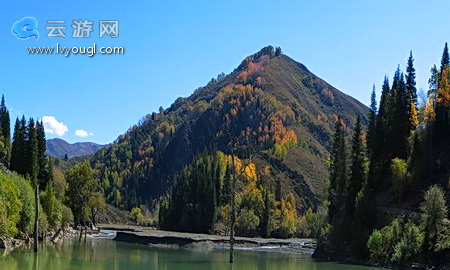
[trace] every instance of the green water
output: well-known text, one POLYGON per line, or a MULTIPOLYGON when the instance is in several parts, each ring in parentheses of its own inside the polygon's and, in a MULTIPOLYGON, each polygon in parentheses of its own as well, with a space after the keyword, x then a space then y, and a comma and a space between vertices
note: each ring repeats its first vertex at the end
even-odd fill
POLYGON ((355 270, 369 270, 375 268, 318 262, 313 261, 309 256, 291 255, 285 255, 277 253, 268 253, 245 251, 237 251, 233 267, 228 262, 228 251, 215 251, 155 248, 112 241, 104 239, 88 239, 88 243, 80 243, 68 240, 56 245, 49 244, 41 246, 40 252, 37 256, 28 248, 19 248, 7 253, 0 249, 0 270, 89 270, 98 270, 102 269, 115 270, 121 269, 126 270, 149 270, 153 269, 168 270, 180 270, 193 269, 198 270, 209 269, 220 270, 224 269, 245 270, 259 269, 282 270, 342 270, 346 269, 355 270))

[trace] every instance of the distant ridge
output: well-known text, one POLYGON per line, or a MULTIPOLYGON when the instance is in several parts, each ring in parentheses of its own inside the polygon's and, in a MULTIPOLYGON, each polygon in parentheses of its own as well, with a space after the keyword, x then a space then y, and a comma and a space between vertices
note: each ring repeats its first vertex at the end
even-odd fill
POLYGON ((84 156, 90 155, 96 153, 100 149, 106 146, 91 142, 79 142, 71 144, 62 139, 56 138, 47 140, 47 155, 62 158, 67 154, 68 158, 84 156))

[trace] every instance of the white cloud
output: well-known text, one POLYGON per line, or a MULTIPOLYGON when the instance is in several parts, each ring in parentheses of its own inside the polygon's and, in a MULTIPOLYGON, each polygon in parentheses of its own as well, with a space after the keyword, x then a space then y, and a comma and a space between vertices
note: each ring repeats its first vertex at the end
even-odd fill
POLYGON ((85 138, 83 137, 93 136, 94 134, 90 132, 88 132, 84 130, 80 129, 81 130, 76 130, 75 133, 76 136, 78 137, 85 138))
POLYGON ((45 116, 41 118, 44 125, 45 132, 47 133, 54 134, 58 136, 63 136, 67 131, 68 133, 68 127, 63 123, 59 121, 53 116, 45 116))

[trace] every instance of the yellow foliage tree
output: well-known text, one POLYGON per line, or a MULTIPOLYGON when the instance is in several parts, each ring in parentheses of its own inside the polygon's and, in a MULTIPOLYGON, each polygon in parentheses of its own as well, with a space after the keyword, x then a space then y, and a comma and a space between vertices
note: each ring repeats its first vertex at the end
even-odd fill
POLYGON ((278 207, 275 214, 279 224, 278 232, 279 230, 280 237, 292 237, 297 230, 298 222, 297 214, 295 206, 295 200, 294 196, 290 193, 285 200, 283 199, 277 203, 278 207))
POLYGON ((425 107, 424 112, 424 117, 425 121, 429 123, 430 122, 434 121, 436 116, 436 112, 435 112, 433 99, 431 96, 428 101, 428 103, 425 107))
POLYGON ((442 73, 439 79, 438 94, 438 102, 443 104, 447 107, 450 107, 450 85, 447 73, 448 73, 447 68, 442 70, 442 73))
POLYGON ((410 124, 412 127, 416 127, 419 123, 419 117, 417 109, 414 103, 415 102, 411 102, 410 107, 410 124))

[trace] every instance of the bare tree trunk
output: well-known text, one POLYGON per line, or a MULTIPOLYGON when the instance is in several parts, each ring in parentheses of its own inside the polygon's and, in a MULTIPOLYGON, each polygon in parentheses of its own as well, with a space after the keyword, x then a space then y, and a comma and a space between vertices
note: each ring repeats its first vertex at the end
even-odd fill
POLYGON ((39 186, 36 180, 35 187, 35 214, 34 233, 34 252, 37 253, 38 251, 38 232, 39 214, 39 198, 38 194, 39 186))
POLYGON ((84 241, 86 244, 87 234, 87 228, 89 227, 85 226, 85 230, 84 235, 85 239, 84 237, 84 241))
POLYGON ((81 242, 83 233, 83 225, 82 227, 80 223, 80 229, 79 242, 81 242))
POLYGON ((229 262, 233 264, 234 258, 234 241, 235 243, 234 233, 236 217, 235 208, 235 193, 237 177, 236 175, 235 160, 234 153, 232 153, 232 166, 233 176, 231 190, 231 212, 230 233, 230 247, 229 262))

